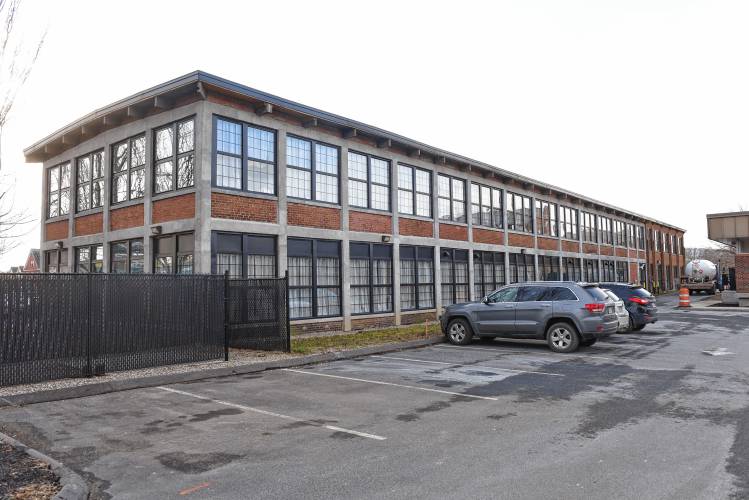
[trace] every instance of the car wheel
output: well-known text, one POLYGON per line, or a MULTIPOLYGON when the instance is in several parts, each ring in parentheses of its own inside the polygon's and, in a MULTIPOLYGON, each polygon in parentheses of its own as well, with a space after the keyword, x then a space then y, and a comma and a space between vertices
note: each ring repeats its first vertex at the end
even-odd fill
POLYGON ((471 342, 473 335, 470 325, 468 324, 466 320, 458 318, 449 322, 447 329, 447 338, 450 343, 456 345, 465 345, 471 342))
POLYGON ((587 347, 589 347, 593 345, 597 342, 597 339, 593 338, 595 339, 585 340, 581 341, 581 345, 587 347))
POLYGON ((568 323, 560 322, 551 325, 547 330, 547 341, 550 348, 553 352, 566 353, 573 352, 578 349, 580 343, 580 339, 579 335, 574 327, 568 323))

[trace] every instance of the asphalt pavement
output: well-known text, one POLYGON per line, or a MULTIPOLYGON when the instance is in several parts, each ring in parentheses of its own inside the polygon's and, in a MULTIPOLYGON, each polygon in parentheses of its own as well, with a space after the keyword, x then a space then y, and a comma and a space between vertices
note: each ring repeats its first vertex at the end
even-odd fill
POLYGON ((543 344, 485 340, 465 347, 437 346, 290 369, 142 389, 17 408, 0 408, 0 430, 66 464, 81 474, 93 487, 93 498, 529 498, 748 498, 749 490, 749 316, 727 312, 674 310, 661 300, 661 321, 638 333, 619 334, 571 355, 553 354, 543 344))

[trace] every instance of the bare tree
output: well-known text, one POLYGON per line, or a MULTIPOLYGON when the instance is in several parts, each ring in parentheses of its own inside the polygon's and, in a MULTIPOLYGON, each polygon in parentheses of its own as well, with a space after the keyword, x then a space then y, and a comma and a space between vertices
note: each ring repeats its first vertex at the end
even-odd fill
MULTIPOLYGON (((38 57, 44 42, 45 34, 31 46, 27 45, 23 37, 23 33, 19 32, 17 24, 21 0, 0 0, 0 175, 2 171, 2 144, 3 132, 10 116, 18 93, 27 80, 38 57)), ((0 176, 0 255, 15 247, 18 243, 18 237, 23 235, 26 227, 34 219, 25 211, 16 209, 13 198, 13 183, 0 176)))

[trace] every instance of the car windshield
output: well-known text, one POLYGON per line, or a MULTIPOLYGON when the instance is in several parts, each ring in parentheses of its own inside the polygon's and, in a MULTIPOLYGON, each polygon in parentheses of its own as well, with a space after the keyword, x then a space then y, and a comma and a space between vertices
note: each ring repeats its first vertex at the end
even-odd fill
POLYGON ((601 301, 605 301, 609 299, 608 295, 600 288, 596 286, 589 286, 584 289, 591 295, 594 300, 601 301))
POLYGON ((631 294, 638 297, 650 299, 653 297, 646 289, 642 288, 632 288, 634 289, 630 289, 631 294))

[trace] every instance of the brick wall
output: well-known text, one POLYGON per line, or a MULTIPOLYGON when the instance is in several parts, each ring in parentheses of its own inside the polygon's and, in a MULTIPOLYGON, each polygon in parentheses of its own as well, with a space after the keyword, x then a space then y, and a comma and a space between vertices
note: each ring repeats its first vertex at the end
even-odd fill
POLYGON ((640 250, 639 249, 638 254, 639 259, 641 259, 645 260, 647 257, 647 255, 645 251, 644 250, 640 250))
POLYGON ((312 227, 337 230, 341 230, 341 210, 337 208, 320 207, 301 203, 288 203, 288 224, 298 226, 312 227))
POLYGON ((152 223, 158 223, 176 220, 195 218, 195 193, 191 193, 155 201, 152 205, 152 223))
POLYGON ((248 221, 255 221, 273 223, 277 223, 278 217, 278 205, 277 201, 268 199, 247 197, 215 192, 211 194, 211 216, 215 218, 219 218, 248 221))
POLYGON ((292 336, 303 333, 322 332, 339 332, 343 330, 343 322, 339 320, 338 321, 320 322, 316 323, 294 324, 292 320, 291 331, 292 336))
POLYGON ((433 237, 433 223, 429 221, 400 217, 398 221, 399 231, 399 235, 410 236, 433 237))
POLYGON ((509 233, 508 236, 508 245, 518 247, 533 248, 533 236, 525 234, 509 233))
POLYGON ((559 240, 555 239, 543 237, 537 237, 537 245, 539 249, 546 250, 559 250, 559 240))
POLYGON ((110 210, 110 231, 142 226, 144 225, 144 204, 139 204, 122 208, 114 209, 110 210))
POLYGON ((446 239, 466 241, 468 240, 468 235, 467 226, 462 226, 450 224, 439 224, 439 234, 441 239, 446 239))
POLYGON ((66 239, 68 236, 68 220, 63 220, 55 222, 45 224, 45 241, 66 239))
POLYGON ((600 254, 602 255, 609 256, 613 256, 614 254, 614 248, 611 246, 605 245, 601 245, 600 248, 600 254))
POLYGON ((598 254, 598 247, 596 244, 590 243, 583 243, 582 248, 583 252, 589 254, 598 254))
POLYGON ((562 243, 562 250, 566 252, 575 252, 575 253, 579 252, 579 242, 575 241, 562 240, 561 245, 562 243))
POLYGON ((374 214, 365 212, 353 211, 353 210, 349 212, 349 229, 352 231, 392 234, 392 220, 391 216, 382 214, 374 214))
POLYGON ((617 256, 626 258, 628 256, 628 252, 626 248, 616 248, 616 254, 617 256))
POLYGON ((75 218, 74 223, 74 235, 79 236, 103 233, 103 213, 97 213, 89 215, 75 218))
POLYGON ((503 245, 504 243, 504 231, 494 231, 483 229, 477 228, 473 228, 473 241, 475 242, 488 244, 503 245))
POLYGON ((352 318, 351 326, 352 330, 365 330, 370 329, 385 328, 394 326, 395 317, 392 314, 391 316, 368 318, 360 318, 358 319, 352 318))
POLYGON ((742 292, 749 292, 749 253, 738 253, 735 258, 736 266, 736 283, 737 291, 742 292))
POLYGON ((637 283, 638 277, 638 264, 636 263, 631 263, 633 262, 629 263, 629 281, 632 282, 637 283))
POLYGON ((432 312, 419 313, 409 314, 403 314, 401 317, 401 324, 405 325, 436 321, 437 317, 436 312, 432 311, 432 312))

